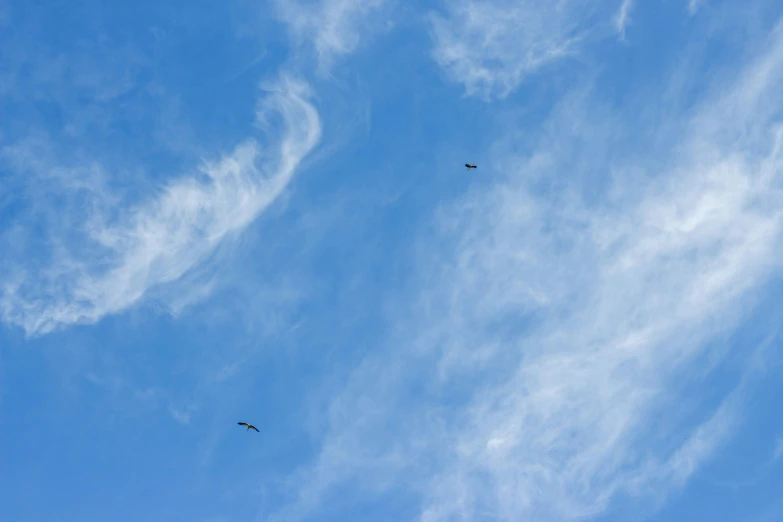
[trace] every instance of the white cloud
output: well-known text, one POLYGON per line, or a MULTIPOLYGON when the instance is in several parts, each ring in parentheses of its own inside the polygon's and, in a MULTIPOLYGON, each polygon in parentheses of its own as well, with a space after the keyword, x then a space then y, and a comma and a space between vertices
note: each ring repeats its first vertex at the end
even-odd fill
POLYGON ((387 4, 387 0, 318 0, 304 3, 298 0, 278 0, 277 5, 281 19, 289 25, 297 40, 311 42, 315 49, 322 68, 328 69, 334 58, 354 52, 361 41, 362 34, 366 33, 370 15, 378 12, 387 4))
POLYGON ((301 471, 298 501, 279 517, 294 520, 315 510, 334 485, 357 478, 365 495, 380 494, 392 485, 408 487, 424 497, 421 521, 468 520, 575 520, 597 515, 622 491, 642 499, 656 497, 684 484, 731 434, 745 397, 741 383, 716 410, 688 409, 680 401, 682 391, 704 374, 703 360, 715 335, 735 328, 752 304, 756 291, 779 270, 783 252, 783 126, 783 105, 776 91, 783 78, 783 36, 777 30, 760 59, 735 75, 739 80, 705 100, 686 125, 672 121, 670 129, 685 130, 674 148, 633 158, 628 170, 615 173, 623 192, 593 206, 579 203, 571 187, 539 196, 538 181, 558 179, 583 157, 600 156, 610 142, 592 134, 600 125, 588 109, 585 126, 566 102, 532 157, 501 159, 485 168, 489 176, 512 173, 491 190, 480 189, 441 211, 441 236, 422 241, 422 291, 398 329, 389 352, 370 359, 358 369, 328 410, 322 451, 310 469, 301 471))
POLYGON ((779 437, 776 442, 775 448, 773 452, 772 461, 777 462, 783 455, 783 437, 779 437))
POLYGON ((691 15, 694 15, 699 8, 703 2, 703 0, 689 0, 688 5, 688 10, 691 15))
POLYGON ((431 18, 435 60, 445 71, 450 80, 464 84, 467 94, 480 96, 487 99, 495 97, 502 98, 518 87, 527 77, 547 65, 575 53, 591 23, 595 9, 603 3, 596 0, 562 0, 558 2, 541 2, 537 0, 455 0, 445 3, 446 15, 433 14, 431 18))
MULTIPOLYGON (((452 317, 442 342, 453 365, 493 357, 496 346, 481 339, 492 335, 498 317, 523 317, 530 308, 546 320, 538 332, 517 337, 505 347, 515 350, 520 366, 507 378, 492 384, 472 400, 466 421, 457 423, 448 463, 434 488, 424 520, 471 519, 481 509, 493 510, 503 520, 534 518, 541 520, 576 519, 602 511, 614 494, 633 483, 635 492, 677 486, 687 479, 731 429, 734 397, 710 420, 700 426, 688 442, 673 451, 655 449, 677 426, 665 425, 663 440, 642 440, 652 427, 662 430, 662 408, 676 410, 677 382, 683 383, 712 336, 737 324, 748 307, 750 297, 777 268, 783 251, 783 191, 777 179, 783 171, 783 133, 774 118, 782 115, 775 88, 783 78, 783 39, 778 31, 767 54, 740 75, 742 79, 728 94, 707 101, 693 120, 683 152, 670 171, 658 174, 642 193, 624 195, 641 198, 635 204, 588 209, 563 201, 543 203, 531 194, 527 179, 557 176, 558 169, 540 170, 538 158, 518 169, 518 179, 471 203, 484 213, 473 212, 463 219, 471 234, 462 240, 446 294, 465 307, 446 309, 452 317), (448 352, 463 339, 468 341, 454 353, 448 352)), ((574 122, 565 116, 564 127, 574 122)))
POLYGON ((190 423, 193 413, 198 410, 198 405, 192 404, 187 405, 183 407, 177 407, 172 403, 170 403, 168 410, 172 418, 178 423, 183 425, 187 425, 190 423))
POLYGON ((631 22, 630 13, 633 6, 634 0, 623 0, 621 5, 615 18, 615 25, 621 39, 625 40, 625 32, 627 25, 631 22))
MULTIPOLYGON (((269 95, 259 106, 258 119, 263 124, 272 113, 279 113, 283 122, 282 136, 275 150, 264 151, 255 140, 249 139, 219 161, 204 163, 198 176, 186 176, 164 187, 157 196, 142 203, 129 212, 110 218, 105 210, 113 205, 112 195, 85 183, 74 187, 73 176, 65 176, 67 185, 56 186, 61 190, 87 189, 88 203, 94 210, 85 223, 74 223, 79 243, 74 243, 75 230, 63 229, 63 236, 53 238, 53 256, 48 265, 32 269, 26 259, 4 259, 5 272, 0 297, 0 312, 5 321, 23 327, 28 334, 46 333, 59 325, 95 322, 105 315, 121 311, 139 301, 151 289, 177 280, 208 257, 225 238, 244 228, 275 200, 287 185, 300 161, 316 144, 320 137, 319 116, 308 100, 308 86, 284 77, 279 83, 268 87, 269 95)), ((12 147, 3 151, 15 168, 41 168, 30 151, 12 147)))

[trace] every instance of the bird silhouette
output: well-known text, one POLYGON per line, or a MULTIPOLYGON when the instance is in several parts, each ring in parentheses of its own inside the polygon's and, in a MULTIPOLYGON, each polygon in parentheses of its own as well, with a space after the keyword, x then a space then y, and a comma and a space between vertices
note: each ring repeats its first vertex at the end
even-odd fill
POLYGON ((474 164, 472 164, 466 163, 465 165, 468 171, 469 170, 472 168, 474 169, 478 167, 474 164))
POLYGON ((256 430, 254 431, 259 432, 259 430, 254 426, 250 424, 243 422, 238 422, 238 425, 246 426, 248 431, 251 429, 256 430))

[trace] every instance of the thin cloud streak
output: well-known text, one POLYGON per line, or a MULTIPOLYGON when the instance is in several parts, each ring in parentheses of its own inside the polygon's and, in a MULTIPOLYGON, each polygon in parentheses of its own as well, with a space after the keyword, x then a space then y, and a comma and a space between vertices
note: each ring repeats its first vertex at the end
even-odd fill
MULTIPOLYGON (((448 464, 436 484, 423 520, 471 519, 479 511, 494 509, 501 519, 510 520, 535 513, 538 520, 576 519, 603 511, 613 496, 631 482, 639 492, 653 486, 660 491, 682 484, 726 435, 734 409, 729 407, 695 430, 698 436, 666 458, 667 451, 654 452, 648 465, 639 447, 654 447, 642 438, 657 421, 664 404, 673 407, 673 377, 683 378, 715 334, 737 325, 752 293, 778 268, 783 246, 783 193, 775 178, 781 174, 781 132, 767 114, 779 112, 781 105, 768 105, 783 75, 783 41, 778 30, 767 55, 746 70, 741 82, 717 104, 708 102, 694 120, 687 150, 676 167, 634 207, 597 214, 579 207, 563 210, 541 206, 524 186, 504 187, 478 205, 488 210, 488 220, 470 237, 487 239, 465 243, 458 256, 472 261, 448 276, 453 281, 474 281, 468 288, 457 287, 467 302, 476 302, 482 288, 497 289, 486 301, 512 304, 491 307, 489 317, 515 314, 517 295, 549 295, 541 305, 549 310, 560 296, 557 316, 568 317, 511 346, 523 355, 518 370, 503 385, 492 385, 472 401, 467 422, 455 426, 456 437, 448 464), (549 222, 565 228, 553 238, 537 237, 528 230, 549 222), (741 135, 726 117, 727 111, 747 125, 741 135), (564 290, 557 280, 563 276, 575 290, 564 290), (532 203, 537 207, 522 212, 516 207, 532 203), (571 245, 565 254, 552 245, 571 245), (450 501, 461 497, 462 509, 450 501), (493 282, 506 281, 504 289, 493 282)), ((463 310, 472 320, 459 319, 450 325, 455 339, 470 334, 469 329, 487 332, 487 320, 463 310)), ((535 172, 535 163, 520 172, 535 172)))
POLYGON ((593 19, 593 9, 602 2, 594 0, 563 0, 557 6, 535 0, 510 1, 506 0, 456 0, 445 4, 446 15, 432 13, 430 20, 434 44, 433 57, 451 81, 463 84, 467 95, 474 95, 485 99, 504 98, 519 86, 525 79, 545 66, 576 53, 593 19))
POLYGON ((627 25, 631 22, 630 13, 633 6, 634 0, 623 0, 619 10, 615 19, 615 24, 617 31, 620 35, 620 40, 625 40, 625 34, 627 25))
POLYGON ((297 41, 311 43, 316 53, 321 71, 329 70, 336 58, 353 53, 357 48, 370 22, 369 18, 372 14, 377 13, 388 4, 387 0, 321 0, 303 5, 300 1, 290 0, 278 0, 276 4, 280 18, 288 25, 297 41))
MULTIPOLYGON (((308 85, 284 76, 278 83, 267 87, 268 95, 259 105, 258 118, 262 124, 274 114, 280 114, 283 122, 282 137, 276 145, 277 151, 264 151, 254 139, 248 139, 218 161, 205 163, 197 176, 187 176, 164 187, 159 196, 143 203, 126 215, 113 222, 102 212, 94 213, 80 231, 87 246, 75 253, 61 246, 49 265, 37 271, 27 270, 20 259, 3 264, 14 266, 1 281, 0 312, 5 322, 22 327, 28 335, 47 333, 58 326, 79 323, 94 323, 106 315, 119 312, 140 301, 150 289, 175 281, 208 257, 225 238, 245 228, 279 196, 291 179, 299 163, 320 139, 320 122, 316 110, 308 100, 308 85)), ((111 193, 92 193, 93 198, 112 198, 111 193)), ((98 208, 105 207, 101 200, 93 204, 98 208)))
POLYGON ((775 448, 773 452, 772 462, 775 463, 783 456, 783 437, 779 437, 776 442, 775 448))
POLYGON ((704 368, 700 359, 711 352, 709 341, 739 325, 764 282, 779 272, 783 245, 783 190, 781 186, 783 131, 777 121, 783 109, 776 88, 783 79, 783 35, 777 29, 759 60, 733 75, 741 80, 718 91, 689 116, 690 125, 671 121, 671 129, 686 129, 668 167, 661 171, 661 150, 617 177, 626 191, 596 207, 585 206, 567 188, 553 199, 537 196, 536 180, 557 178, 570 167, 569 158, 595 153, 596 143, 572 129, 595 128, 596 118, 586 110, 591 126, 580 127, 567 103, 550 125, 552 142, 544 141, 528 161, 498 159, 492 171, 517 173, 489 190, 479 190, 440 211, 440 235, 422 240, 420 287, 412 313, 403 319, 387 353, 366 360, 331 404, 325 423, 322 450, 315 462, 296 476, 298 499, 272 520, 298 520, 315 511, 334 486, 358 479, 364 495, 380 495, 391 486, 408 488, 423 498, 422 521, 471 520, 576 520, 603 513, 618 494, 627 493, 641 500, 662 496, 683 484, 731 435, 744 400, 742 382, 715 410, 692 414, 684 425, 679 395, 704 368), (459 390, 460 399, 443 400, 445 390, 459 390), (639 170, 649 172, 648 185, 640 185, 639 170), (532 329, 523 323, 530 316, 537 318, 532 329), (420 391, 411 402, 410 389, 420 391))

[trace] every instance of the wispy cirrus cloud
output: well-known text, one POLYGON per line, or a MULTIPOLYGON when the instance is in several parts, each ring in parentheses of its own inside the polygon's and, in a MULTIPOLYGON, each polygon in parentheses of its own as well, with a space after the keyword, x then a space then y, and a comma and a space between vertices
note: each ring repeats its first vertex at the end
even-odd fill
MULTIPOLYGON (((159 190, 157 195, 136 204, 132 211, 115 210, 123 197, 108 186, 114 179, 98 161, 86 157, 66 158, 56 150, 59 145, 43 135, 5 145, 1 157, 9 174, 0 188, 0 206, 17 190, 11 173, 42 180, 36 188, 51 198, 67 200, 68 212, 58 217, 44 210, 50 204, 40 201, 34 213, 45 215, 48 244, 36 244, 48 253, 31 257, 26 245, 10 248, 0 261, 6 272, 0 291, 0 312, 6 322, 23 327, 29 335, 46 333, 60 325, 95 322, 105 315, 125 310, 155 289, 167 288, 204 262, 229 235, 247 226, 281 194, 303 157, 320 141, 321 131, 319 116, 309 99, 312 94, 305 83, 284 75, 278 84, 268 86, 269 96, 261 104, 256 118, 260 127, 268 126, 270 137, 282 132, 282 137, 263 147, 251 137, 217 161, 204 162, 193 175, 187 175, 159 190), (281 116, 282 129, 267 125, 281 116)), ((313 3, 279 2, 280 17, 291 27, 295 40, 312 42, 322 67, 328 68, 334 58, 355 52, 372 14, 388 4, 385 0, 324 0, 313 3)), ((101 97, 105 87, 88 63, 80 69, 62 58, 53 76, 42 73, 35 76, 34 88, 55 84, 65 97, 72 94, 62 79, 73 70, 88 72, 92 97, 101 97)), ((210 294, 210 282, 201 285, 185 284, 167 299, 175 311, 188 302, 210 294)), ((17 80, 16 68, 4 77, 2 94, 11 97, 23 94, 17 80)), ((21 226, 9 228, 2 238, 7 246, 27 235, 21 226)), ((129 74, 123 75, 122 89, 133 87, 129 74)))
POLYGON ((458 0, 444 3, 445 14, 431 14, 431 25, 434 44, 433 56, 450 80, 464 84, 467 95, 475 95, 488 99, 505 97, 516 88, 528 77, 548 65, 576 53, 597 15, 602 13, 604 3, 596 0, 581 1, 567 0, 558 2, 554 5, 533 0, 512 1, 506 0, 458 0))
MULTIPOLYGON (((278 142, 272 141, 265 150, 255 139, 248 139, 218 161, 205 162, 196 175, 187 175, 163 187, 158 193, 123 213, 110 212, 114 195, 100 186, 103 174, 99 165, 90 166, 85 175, 83 166, 66 167, 37 160, 36 151, 22 144, 7 146, 1 151, 8 169, 21 176, 50 176, 52 171, 63 171, 55 190, 78 195, 89 210, 81 215, 84 221, 62 229, 50 239, 48 258, 33 269, 27 253, 13 258, 7 249, 2 262, 7 275, 3 278, 0 311, 5 321, 22 327, 29 335, 46 333, 59 325, 95 322, 105 315, 119 312, 136 303, 151 289, 176 281, 192 268, 205 260, 225 238, 247 226, 280 195, 292 177, 298 164, 320 139, 320 123, 316 108, 308 101, 309 89, 305 83, 284 76, 278 83, 268 85, 268 95, 259 106, 258 120, 265 123, 274 113, 282 119, 281 136, 278 142)), ((11 229, 5 236, 6 243, 14 240, 9 234, 22 234, 23 230, 11 229)))
MULTIPOLYGON (((550 324, 530 336, 519 335, 511 343, 521 361, 504 385, 491 384, 471 401, 466 421, 457 424, 449 462, 427 510, 427 520, 470 519, 480 510, 495 511, 503 520, 535 513, 539 520, 575 519, 602 511, 614 495, 634 483, 633 493, 665 489, 682 484, 729 434, 742 397, 733 397, 686 442, 666 451, 646 435, 651 426, 664 421, 660 409, 671 405, 679 385, 673 376, 684 380, 714 334, 739 322, 751 295, 779 266, 778 260, 783 248, 783 213, 780 209, 783 135, 778 124, 781 106, 772 93, 783 74, 783 37, 777 30, 767 53, 743 72, 743 80, 705 103, 689 125, 686 150, 668 172, 658 172, 636 202, 616 208, 553 208, 532 196, 523 182, 512 182, 475 203, 478 210, 465 217, 471 238, 460 247, 451 280, 471 282, 448 292, 479 298, 481 314, 461 307, 444 343, 448 347, 468 335, 464 348, 452 360, 464 360, 469 354, 485 350, 484 359, 493 357, 493 343, 481 343, 481 336, 489 336, 499 317, 523 317, 531 311, 547 314, 550 324), (747 132, 737 131, 732 118, 742 121, 747 132), (464 500, 461 509, 448 499, 458 496, 464 500), (480 289, 492 289, 485 298, 480 289)), ((555 158, 539 158, 518 169, 522 181, 555 158)), ((668 424, 664 439, 689 428, 668 424)), ((556 168, 542 173, 556 177, 556 168)))
POLYGON ((328 69, 336 58, 353 53, 357 48, 363 36, 367 34, 370 28, 378 25, 371 23, 370 16, 379 13, 382 9, 390 4, 389 0, 318 0, 310 2, 278 0, 277 7, 280 17, 290 28, 296 41, 310 43, 316 52, 320 66, 324 70, 328 69))
POLYGON ((170 403, 169 408, 169 412, 171 416, 174 420, 180 424, 184 425, 188 425, 190 422, 194 411, 198 409, 198 407, 193 405, 188 405, 183 408, 179 408, 170 403))
POLYGON ((783 455, 783 437, 779 437, 776 442, 772 457, 772 462, 777 462, 783 455))
MULTIPOLYGON (((494 186, 478 189, 441 209, 437 234, 422 239, 420 288, 414 290, 412 311, 401 318, 387 353, 368 358, 333 401, 324 421, 325 434, 320 455, 296 477, 299 495, 279 519, 304 519, 344 484, 360 488, 364 499, 402 490, 422 498, 421 520, 577 520, 601 514, 619 494, 654 500, 681 485, 730 438, 745 399, 745 383, 725 392, 719 405, 695 410, 677 401, 704 377, 703 356, 716 355, 709 342, 739 325, 765 282, 779 272, 783 245, 783 126, 783 108, 776 90, 783 77, 783 32, 778 28, 764 44, 759 58, 734 74, 738 81, 723 85, 682 120, 667 122, 665 130, 678 133, 680 145, 650 143, 655 150, 625 158, 624 166, 603 164, 614 171, 615 185, 602 201, 587 205, 578 196, 579 186, 552 187, 541 195, 541 180, 555 180, 580 168, 581 159, 599 157, 612 141, 594 132, 602 115, 564 102, 530 158, 507 153, 485 169, 502 180, 494 186)), ((613 125, 636 125, 635 121, 612 121, 613 125)))
POLYGON ((620 36, 621 40, 625 40, 625 32, 627 25, 631 22, 630 13, 633 7, 634 0, 623 0, 615 18, 615 26, 620 36))
MULTIPOLYGON (((579 53, 594 31, 603 34, 602 26, 612 18, 614 27, 621 40, 625 39, 626 28, 630 23, 635 0, 624 0, 620 3, 602 0, 589 0, 585 1, 565 0, 552 4, 526 0, 514 2, 507 0, 460 0, 444 4, 444 13, 431 14, 431 26, 434 45, 433 56, 449 80, 463 84, 467 95, 480 97, 487 100, 504 98, 520 86, 525 80, 545 67, 579 53)), ((688 10, 693 15, 701 2, 689 0, 688 10)))

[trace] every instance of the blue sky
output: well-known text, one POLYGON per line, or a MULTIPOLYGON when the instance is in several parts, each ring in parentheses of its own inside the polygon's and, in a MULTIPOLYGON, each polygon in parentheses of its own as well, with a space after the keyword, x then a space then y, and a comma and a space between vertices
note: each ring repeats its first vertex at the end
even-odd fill
POLYGON ((783 4, 774 0, 614 0, 401 2, 396 0, 55 2, 9 0, 0 6, 0 498, 0 519, 18 521, 421 521, 783 521, 783 393, 781 341, 783 222, 783 4), (244 432, 240 420, 257 425, 261 433, 244 432))

